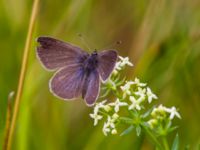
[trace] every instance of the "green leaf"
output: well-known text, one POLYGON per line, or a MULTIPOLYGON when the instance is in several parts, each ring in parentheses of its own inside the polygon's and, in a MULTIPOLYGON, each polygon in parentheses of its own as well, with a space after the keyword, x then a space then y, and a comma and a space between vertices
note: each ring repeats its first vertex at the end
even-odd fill
POLYGON ((110 91, 110 89, 107 89, 104 93, 104 94, 100 96, 100 98, 104 98, 109 95, 110 91))
POLYGON ((129 134, 134 128, 134 126, 132 125, 130 126, 119 135, 122 136, 129 134))
POLYGON ((142 122, 141 125, 147 128, 150 128, 149 124, 146 122, 142 122))
POLYGON ((137 116, 139 115, 137 111, 133 110, 130 110, 129 112, 131 116, 135 118, 135 117, 139 117, 137 116))
POLYGON ((141 127, 139 126, 136 127, 136 132, 137 136, 140 136, 141 132, 141 127))
POLYGON ((120 122, 127 124, 131 124, 132 125, 133 124, 133 120, 131 118, 125 117, 121 117, 119 118, 120 122))
POLYGON ((170 128, 169 127, 168 132, 171 132, 177 129, 178 127, 179 126, 175 126, 170 128))
POLYGON ((117 80, 116 86, 120 86, 121 85, 125 82, 126 78, 124 76, 124 78, 118 81, 117 80))
POLYGON ((155 106, 153 107, 146 112, 142 115, 142 118, 145 118, 149 116, 154 108, 155 108, 155 106))
POLYGON ((171 120, 167 120, 166 123, 166 129, 169 129, 170 128, 172 124, 171 120))
POLYGON ((119 75, 118 75, 114 78, 113 79, 114 83, 115 82, 119 81, 121 76, 119 75))
POLYGON ((172 149, 173 150, 178 150, 179 148, 179 137, 177 133, 176 135, 173 142, 172 149))

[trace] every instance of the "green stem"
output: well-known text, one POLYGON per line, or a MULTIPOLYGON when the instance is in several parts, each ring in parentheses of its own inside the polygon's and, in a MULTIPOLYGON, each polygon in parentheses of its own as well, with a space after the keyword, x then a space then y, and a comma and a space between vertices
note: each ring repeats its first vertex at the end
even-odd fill
POLYGON ((163 137, 162 139, 165 150, 170 150, 169 147, 168 142, 166 138, 167 137, 163 137))
POLYGON ((154 134, 151 133, 151 132, 146 126, 142 125, 142 126, 146 132, 151 138, 156 145, 160 150, 162 150, 162 146, 161 145, 158 141, 154 135, 154 134))
POLYGON ((23 55, 22 63, 19 80, 18 87, 16 95, 14 107, 13 114, 11 122, 10 131, 8 136, 7 145, 7 150, 9 150, 11 149, 13 137, 16 125, 17 118, 19 110, 21 95, 22 97, 22 92, 25 78, 27 65, 29 52, 31 45, 33 32, 34 26, 36 20, 36 16, 38 11, 39 4, 39 0, 34 0, 31 16, 29 24, 27 38, 26 37, 26 42, 23 55))

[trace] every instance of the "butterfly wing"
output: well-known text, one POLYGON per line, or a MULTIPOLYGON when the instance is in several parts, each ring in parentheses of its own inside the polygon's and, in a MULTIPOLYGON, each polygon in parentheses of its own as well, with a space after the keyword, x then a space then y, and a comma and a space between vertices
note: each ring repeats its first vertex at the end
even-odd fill
POLYGON ((76 64, 77 65, 71 65, 67 67, 60 69, 52 78, 49 83, 50 89, 51 92, 56 96, 62 99, 67 100, 76 98, 81 96, 85 79, 84 80, 85 76, 84 71, 82 67, 80 65, 76 64))
POLYGON ((98 71, 100 75, 102 80, 105 81, 106 81, 112 72, 115 66, 117 59, 118 55, 116 51, 114 50, 105 50, 98 53, 98 71))
POLYGON ((93 70, 87 77, 84 84, 82 96, 85 101, 86 101, 87 105, 91 106, 92 105, 94 104, 98 97, 100 89, 100 79, 99 74, 97 70, 93 70))
POLYGON ((50 37, 39 37, 36 41, 40 43, 40 46, 37 47, 37 55, 39 59, 45 68, 49 70, 55 70, 68 65, 80 63, 81 60, 88 56, 88 54, 80 49, 80 48, 67 43, 50 37))

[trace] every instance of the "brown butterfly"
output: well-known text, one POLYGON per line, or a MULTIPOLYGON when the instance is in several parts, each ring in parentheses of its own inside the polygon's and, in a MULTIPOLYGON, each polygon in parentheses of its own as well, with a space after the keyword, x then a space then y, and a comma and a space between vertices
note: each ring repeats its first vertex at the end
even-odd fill
POLYGON ((44 67, 50 71, 56 71, 56 72, 49 82, 50 91, 56 96, 62 99, 67 100, 74 99, 82 96, 86 103, 86 104, 90 106, 94 104, 98 97, 100 89, 100 78, 104 83, 108 79, 114 68, 117 60, 118 55, 115 50, 104 50, 99 52, 95 51, 90 54, 84 51, 80 48, 65 42, 49 37, 40 37, 36 40, 41 44, 37 48, 37 56, 41 62, 44 67))

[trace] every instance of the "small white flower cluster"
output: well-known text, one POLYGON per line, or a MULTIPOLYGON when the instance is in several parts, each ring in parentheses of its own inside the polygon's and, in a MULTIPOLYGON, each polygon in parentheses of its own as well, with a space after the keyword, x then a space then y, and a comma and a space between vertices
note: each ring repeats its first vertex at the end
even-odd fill
POLYGON ((152 128, 157 125, 160 120, 163 120, 167 118, 167 119, 171 120, 175 119, 173 118, 176 117, 180 119, 181 119, 181 117, 176 108, 177 107, 172 106, 174 107, 168 108, 166 107, 161 104, 162 105, 160 105, 152 110, 151 115, 153 118, 154 119, 150 119, 148 122, 148 123, 150 126, 152 128))
POLYGON ((163 115, 167 113, 169 114, 169 119, 172 120, 173 120, 175 116, 180 119, 181 119, 181 117, 177 110, 174 106, 170 108, 168 108, 164 106, 162 104, 160 105, 156 108, 154 108, 151 114, 154 118, 155 117, 159 115, 160 113, 162 115, 163 113, 163 115))
POLYGON ((104 135, 107 136, 108 133, 115 134, 117 134, 116 124, 117 120, 119 117, 117 113, 119 111, 119 107, 128 105, 124 102, 119 102, 121 101, 117 100, 113 103, 105 104, 106 102, 106 100, 103 101, 99 103, 95 103, 97 104, 95 105, 93 114, 90 114, 91 118, 95 119, 94 120, 94 126, 95 126, 99 123, 97 122, 103 118, 103 116, 104 114, 107 118, 106 122, 104 123, 103 130, 104 135), (111 114, 109 113, 114 109, 115 110, 114 114, 109 115, 111 114), (101 113, 102 115, 99 114, 101 113))
POLYGON ((137 78, 136 77, 134 81, 129 81, 124 84, 126 85, 121 86, 121 90, 123 91, 123 99, 127 98, 127 96, 131 103, 129 106, 129 110, 135 110, 133 109, 142 110, 140 109, 144 106, 142 106, 142 102, 144 102, 147 97, 148 102, 151 103, 153 99, 157 99, 157 96, 153 93, 149 87, 146 87, 146 83, 141 83, 139 79, 137 78))
MULTIPOLYGON (((141 118, 144 118, 142 114, 145 113, 141 110, 144 110, 146 104, 151 104, 153 99, 158 99, 158 98, 147 85, 146 83, 142 83, 138 78, 136 78, 132 81, 128 81, 122 80, 120 78, 119 71, 121 71, 126 66, 132 66, 134 65, 130 62, 128 57, 122 58, 124 57, 119 56, 119 61, 116 65, 113 73, 108 81, 104 84, 105 88, 108 91, 114 93, 115 99, 115 101, 109 103, 105 100, 101 102, 95 104, 93 113, 89 115, 91 116, 90 117, 94 119, 94 126, 98 125, 99 120, 104 120, 103 131, 104 135, 106 136, 109 134, 117 134, 118 132, 118 128, 117 128, 120 123, 120 119, 122 120, 126 118, 128 118, 128 120, 134 120, 133 116, 129 116, 129 117, 122 115, 120 110, 123 110, 134 113, 135 112, 141 115, 141 118)), ((165 107, 161 105, 152 110, 148 109, 145 111, 150 113, 148 113, 148 118, 142 121, 146 122, 153 128, 154 125, 158 124, 159 119, 163 120, 162 118, 166 119, 167 118, 167 116, 170 121, 175 117, 181 118, 180 114, 177 111, 175 107, 169 108, 165 107)), ((131 121, 131 125, 133 123, 134 126, 134 121, 131 121)))
POLYGON ((149 103, 151 103, 153 99, 157 99, 157 97, 156 95, 152 93, 151 89, 148 87, 146 87, 146 83, 141 83, 139 79, 137 78, 136 77, 134 81, 127 81, 124 85, 120 87, 123 96, 122 97, 122 98, 117 97, 115 101, 106 104, 106 100, 103 101, 95 104, 94 111, 91 115, 90 113, 90 117, 94 119, 94 126, 96 126, 97 125, 99 120, 103 119, 103 116, 107 115, 106 116, 106 122, 104 123, 103 130, 104 135, 108 135, 108 133, 115 134, 117 134, 117 130, 115 125, 118 121, 119 116, 118 115, 117 113, 119 112, 121 107, 126 107, 128 111, 129 110, 135 110, 139 111, 143 108, 142 101, 143 103, 146 99, 149 103), (126 99, 130 100, 127 102, 124 100, 126 99))
POLYGON ((114 134, 112 135, 117 134, 116 124, 115 124, 118 118, 119 117, 117 113, 113 114, 112 116, 108 116, 107 118, 107 122, 104 123, 103 130, 104 135, 107 136, 107 134, 111 132, 111 134, 114 134))
POLYGON ((108 110, 104 108, 106 108, 106 105, 104 105, 106 102, 106 100, 103 101, 99 103, 95 103, 97 104, 95 105, 93 114, 90 114, 90 117, 94 119, 94 126, 95 126, 99 123, 97 122, 103 118, 104 117, 98 114, 100 109, 103 109, 108 110))
POLYGON ((120 71, 126 66, 128 65, 129 66, 133 66, 133 64, 129 61, 129 57, 125 57, 119 56, 119 59, 121 59, 117 62, 114 70, 113 73, 115 75, 120 71))

